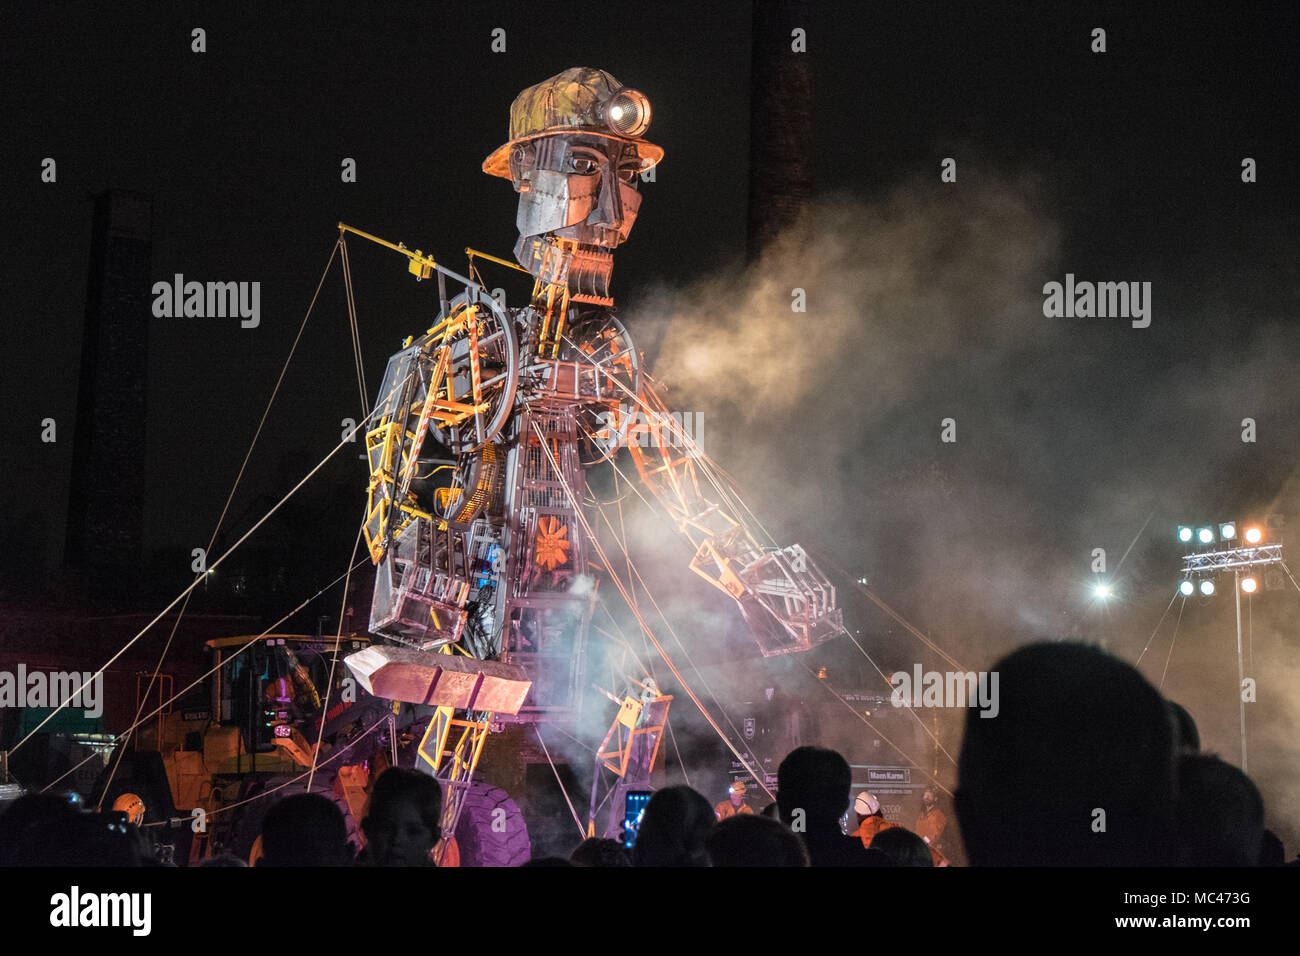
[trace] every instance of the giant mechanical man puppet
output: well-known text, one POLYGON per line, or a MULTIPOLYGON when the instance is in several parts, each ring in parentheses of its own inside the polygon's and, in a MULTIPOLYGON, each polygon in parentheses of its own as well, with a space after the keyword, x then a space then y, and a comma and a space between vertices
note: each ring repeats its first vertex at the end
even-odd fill
MULTIPOLYGON (((437 708, 418 753, 452 789, 472 773, 490 723, 551 720, 576 708, 582 689, 584 648, 602 564, 593 525, 584 513, 587 470, 627 450, 638 474, 691 547, 683 562, 735 599, 764 656, 805 650, 842 632, 834 589, 799 546, 762 545, 735 490, 671 417, 609 295, 614 249, 627 240, 640 210, 643 176, 663 159, 663 150, 645 139, 652 113, 646 96, 601 70, 574 67, 521 92, 510 108, 509 139, 483 162, 484 173, 509 180, 518 194, 516 261, 534 279, 528 304, 510 308, 487 291, 472 264, 465 277, 401 246, 418 278, 436 279, 441 309, 434 326, 390 357, 365 437, 371 476, 365 537, 377 574, 369 629, 384 641, 349 657, 347 664, 366 689, 380 697, 437 708)), ((646 682, 625 700, 600 752, 625 789, 650 770, 669 700, 646 682)))

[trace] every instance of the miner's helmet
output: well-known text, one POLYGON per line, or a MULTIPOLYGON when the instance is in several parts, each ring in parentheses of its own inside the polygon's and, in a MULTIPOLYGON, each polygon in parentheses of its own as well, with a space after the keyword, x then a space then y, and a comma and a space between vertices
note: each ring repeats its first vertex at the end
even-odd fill
POLYGON ((142 822, 145 812, 145 805, 141 797, 134 793, 126 792, 117 797, 112 806, 112 811, 125 813, 129 823, 137 825, 142 822))
POLYGON ((868 817, 880 812, 880 805, 878 799, 872 794, 866 791, 862 791, 857 797, 854 804, 854 810, 856 814, 864 817, 868 817))
POLYGON ((746 786, 744 780, 737 780, 730 785, 728 792, 730 794, 738 794, 742 796, 746 793, 746 786))
POLYGON ((510 158, 516 148, 541 137, 566 133, 596 136, 633 146, 643 173, 662 161, 663 149, 642 139, 651 119, 650 101, 639 91, 624 87, 606 71, 575 66, 522 91, 513 102, 510 111, 509 140, 484 160, 482 170, 490 175, 511 179, 510 158))

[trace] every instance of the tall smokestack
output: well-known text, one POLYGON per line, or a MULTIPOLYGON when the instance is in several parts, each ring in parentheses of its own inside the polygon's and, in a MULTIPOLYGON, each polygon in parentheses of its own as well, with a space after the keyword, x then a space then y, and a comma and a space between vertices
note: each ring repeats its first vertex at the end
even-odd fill
POLYGON ((812 108, 812 78, 808 52, 796 52, 794 30, 809 31, 809 17, 805 0, 754 0, 752 12, 750 178, 748 204, 747 256, 752 262, 771 239, 797 220, 811 199, 813 171, 812 108))
POLYGON ((145 485, 145 423, 148 329, 150 310, 151 230, 152 199, 149 195, 110 189, 95 198, 66 543, 66 562, 69 568, 84 573, 92 590, 116 589, 134 580, 142 558, 142 532, 145 485))

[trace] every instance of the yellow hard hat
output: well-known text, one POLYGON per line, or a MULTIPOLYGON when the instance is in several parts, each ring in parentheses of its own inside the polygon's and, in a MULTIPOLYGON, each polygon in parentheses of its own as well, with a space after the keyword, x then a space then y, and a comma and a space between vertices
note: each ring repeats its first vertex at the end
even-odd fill
POLYGON ((744 780, 735 780, 729 788, 729 793, 744 795, 747 789, 744 780))
POLYGON ((143 819, 146 809, 143 800, 136 794, 128 792, 120 795, 116 798, 112 806, 113 811, 126 813, 129 823, 138 825, 143 819))
POLYGON ((649 124, 651 112, 648 99, 639 91, 624 87, 606 71, 576 66, 522 91, 513 102, 510 111, 509 140, 490 155, 481 166, 486 174, 510 179, 510 152, 520 144, 547 135, 569 133, 593 135, 633 145, 641 162, 640 171, 649 170, 663 158, 663 149, 641 138, 649 124))

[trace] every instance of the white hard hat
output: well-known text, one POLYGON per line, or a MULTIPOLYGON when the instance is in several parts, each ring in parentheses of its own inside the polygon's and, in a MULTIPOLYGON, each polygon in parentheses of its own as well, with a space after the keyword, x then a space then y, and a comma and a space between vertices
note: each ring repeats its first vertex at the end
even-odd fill
POLYGON ((866 791, 862 791, 857 797, 854 804, 854 809, 856 813, 862 816, 870 816, 880 812, 880 805, 878 799, 872 794, 866 791))

